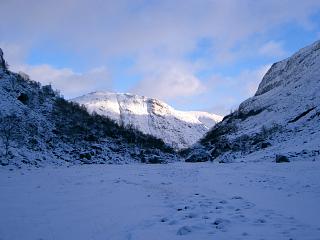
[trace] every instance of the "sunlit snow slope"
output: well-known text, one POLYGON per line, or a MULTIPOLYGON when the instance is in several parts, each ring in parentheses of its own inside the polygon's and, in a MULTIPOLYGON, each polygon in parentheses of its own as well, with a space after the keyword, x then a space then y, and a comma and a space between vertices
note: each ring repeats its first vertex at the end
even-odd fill
POLYGON ((86 106, 90 112, 95 112, 101 115, 107 116, 119 123, 127 126, 131 126, 143 132, 157 137, 164 140, 167 143, 175 148, 185 148, 191 145, 201 138, 208 130, 218 122, 222 120, 223 117, 205 112, 187 111, 179 111, 174 109, 165 103, 159 100, 131 94, 127 94, 106 92, 94 92, 71 100, 86 106))

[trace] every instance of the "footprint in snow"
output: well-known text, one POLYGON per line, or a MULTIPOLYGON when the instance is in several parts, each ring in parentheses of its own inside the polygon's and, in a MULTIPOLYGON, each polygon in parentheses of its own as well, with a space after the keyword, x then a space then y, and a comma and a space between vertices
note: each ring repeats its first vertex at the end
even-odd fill
POLYGON ((198 215, 196 213, 190 213, 184 217, 189 218, 191 218, 189 219, 196 218, 198 215))
POLYGON ((159 221, 163 223, 168 222, 168 218, 164 217, 165 218, 160 218, 162 219, 159 221))
POLYGON ((250 202, 245 202, 245 204, 244 208, 246 209, 250 209, 256 206, 254 205, 256 204, 254 204, 250 202))
POLYGON ((181 235, 180 236, 186 235, 192 232, 192 231, 191 227, 187 226, 185 226, 181 227, 177 232, 177 235, 181 235))
POLYGON ((227 204, 228 202, 225 200, 221 200, 219 203, 223 204, 227 204))
POLYGON ((232 199, 235 200, 239 200, 244 199, 240 196, 233 196, 232 199))
POLYGON ((262 224, 266 223, 266 220, 261 218, 256 220, 255 219, 255 223, 262 224))
POLYGON ((247 222, 247 217, 246 219, 245 215, 241 214, 237 215, 236 214, 233 218, 238 220, 242 222, 247 222))
POLYGON ((215 228, 220 230, 225 231, 227 226, 228 225, 230 224, 230 220, 221 218, 217 218, 212 224, 215 228))
POLYGON ((175 220, 173 220, 169 222, 169 225, 176 225, 178 222, 175 220))

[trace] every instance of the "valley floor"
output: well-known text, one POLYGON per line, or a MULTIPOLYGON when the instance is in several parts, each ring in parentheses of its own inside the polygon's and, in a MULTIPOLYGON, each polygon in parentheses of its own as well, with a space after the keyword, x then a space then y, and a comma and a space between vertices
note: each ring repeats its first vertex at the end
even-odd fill
POLYGON ((320 162, 292 162, 287 164, 265 163, 241 163, 227 164, 209 163, 197 164, 177 163, 165 165, 94 165, 37 169, 23 169, 11 171, 0 169, 0 240, 51 240, 55 239, 112 240, 130 239, 135 240, 214 239, 218 240, 251 239, 270 239, 275 240, 288 239, 320 239, 320 162))

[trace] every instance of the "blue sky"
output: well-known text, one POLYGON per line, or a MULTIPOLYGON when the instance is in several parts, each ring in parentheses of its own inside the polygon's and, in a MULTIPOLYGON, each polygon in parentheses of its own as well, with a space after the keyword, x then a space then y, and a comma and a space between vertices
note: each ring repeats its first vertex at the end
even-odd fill
POLYGON ((12 0, 1 2, 2 18, 0 25, 0 46, 3 50, 12 70, 26 72, 34 79, 45 84, 51 83, 55 87, 68 99, 93 91, 105 91, 128 92, 158 98, 181 110, 203 110, 226 115, 231 109, 235 109, 241 101, 253 95, 262 77, 273 62, 284 59, 299 49, 315 41, 320 39, 320 1, 316 0, 297 1, 297 0, 268 1, 238 0, 191 0, 187 1, 177 0, 119 0, 93 1, 85 0, 27 1, 12 0))

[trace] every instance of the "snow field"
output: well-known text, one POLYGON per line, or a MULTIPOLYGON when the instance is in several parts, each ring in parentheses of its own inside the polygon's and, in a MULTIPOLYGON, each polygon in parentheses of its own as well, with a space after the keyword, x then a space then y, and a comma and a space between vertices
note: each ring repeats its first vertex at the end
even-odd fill
POLYGON ((253 163, 214 164, 210 163, 196 164, 178 163, 163 165, 144 165, 140 164, 124 165, 92 165, 54 168, 50 167, 39 169, 23 169, 11 171, 0 169, 0 240, 41 239, 45 240, 54 239, 138 239, 171 239, 266 239, 320 239, 320 162, 292 162, 287 164, 263 163, 259 164, 253 163))

